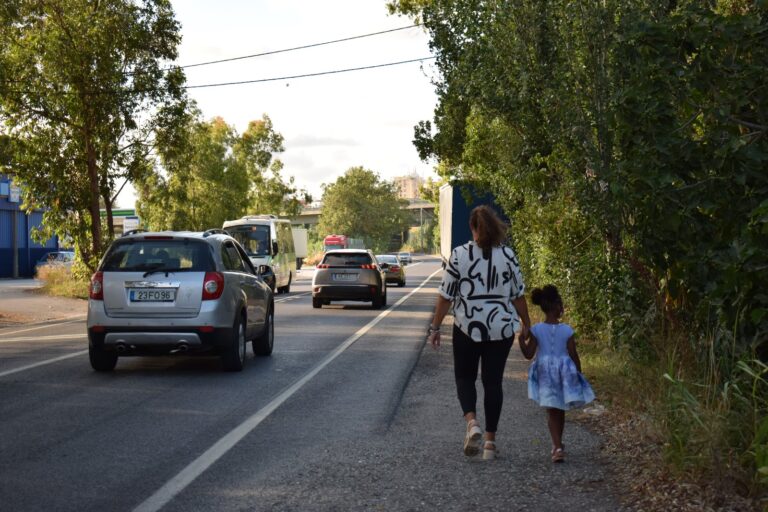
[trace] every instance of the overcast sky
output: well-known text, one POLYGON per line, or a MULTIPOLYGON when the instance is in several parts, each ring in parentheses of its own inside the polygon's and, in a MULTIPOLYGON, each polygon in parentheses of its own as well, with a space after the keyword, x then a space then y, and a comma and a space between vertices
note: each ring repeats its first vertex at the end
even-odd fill
MULTIPOLYGON (((322 183, 331 183, 349 167, 361 165, 387 178, 416 172, 425 177, 432 174, 432 165, 420 161, 412 143, 414 125, 420 120, 432 118, 436 97, 430 80, 436 72, 431 60, 397 66, 308 78, 190 90, 206 118, 220 116, 242 133, 249 121, 268 114, 275 129, 285 137, 285 152, 278 156, 285 164, 284 175, 295 177, 296 184, 320 198, 322 183)), ((289 48, 403 27, 413 23, 407 18, 388 15, 385 0, 202 0, 173 0, 183 37, 178 63, 183 65, 289 48)), ((257 58, 187 69, 187 84, 194 85, 300 75, 430 57, 427 34, 419 27, 347 42, 257 58)), ((131 189, 117 200, 122 207, 132 207, 135 198, 131 189)))

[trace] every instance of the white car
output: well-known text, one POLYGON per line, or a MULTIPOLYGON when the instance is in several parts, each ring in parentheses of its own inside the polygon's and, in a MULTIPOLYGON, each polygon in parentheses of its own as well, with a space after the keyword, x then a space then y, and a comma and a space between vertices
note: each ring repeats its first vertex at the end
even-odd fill
POLYGON ((408 264, 412 263, 412 258, 410 252, 398 252, 398 257, 403 264, 408 264))

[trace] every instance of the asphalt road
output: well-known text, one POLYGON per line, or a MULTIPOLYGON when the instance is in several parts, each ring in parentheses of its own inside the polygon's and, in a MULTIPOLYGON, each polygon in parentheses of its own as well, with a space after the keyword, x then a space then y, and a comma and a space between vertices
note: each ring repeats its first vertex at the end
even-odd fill
POLYGON ((312 310, 308 279, 296 281, 289 295, 277 295, 275 351, 270 358, 254 358, 250 351, 243 373, 224 373, 216 358, 175 357, 161 358, 121 358, 114 373, 97 374, 89 367, 84 320, 73 320, 46 325, 0 328, 0 510, 106 511, 146 510, 257 510, 265 496, 275 509, 292 496, 291 484, 308 461, 332 464, 350 443, 360 446, 389 429, 423 346, 423 331, 432 309, 439 276, 436 258, 409 265, 406 288, 389 287, 387 310, 373 310, 363 303, 345 303, 312 310))

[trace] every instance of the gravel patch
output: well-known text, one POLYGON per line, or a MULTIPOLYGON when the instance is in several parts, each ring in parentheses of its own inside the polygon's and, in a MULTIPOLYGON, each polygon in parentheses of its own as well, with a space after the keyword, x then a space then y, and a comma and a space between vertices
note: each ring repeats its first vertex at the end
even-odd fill
MULTIPOLYGON (((461 453, 465 425, 455 391, 453 376, 450 337, 445 335, 443 347, 438 351, 425 347, 405 391, 400 408, 388 427, 378 435, 368 436, 358 442, 354 439, 325 445, 324 450, 309 454, 305 464, 293 472, 290 482, 275 479, 254 490, 261 510, 300 511, 312 510, 461 511, 472 510, 505 511, 514 510, 559 511, 567 508, 583 511, 611 511, 624 510, 617 497, 609 468, 600 458, 600 439, 582 425, 566 420, 565 441, 567 448, 567 462, 555 465, 550 462, 550 443, 544 411, 527 398, 525 371, 528 365, 515 345, 508 361, 505 382, 505 401, 497 439, 500 456, 495 461, 485 462, 478 458, 467 458, 461 453)), ((482 388, 478 378, 478 405, 482 404, 482 388)), ((483 414, 480 406, 479 416, 482 424, 483 414)))

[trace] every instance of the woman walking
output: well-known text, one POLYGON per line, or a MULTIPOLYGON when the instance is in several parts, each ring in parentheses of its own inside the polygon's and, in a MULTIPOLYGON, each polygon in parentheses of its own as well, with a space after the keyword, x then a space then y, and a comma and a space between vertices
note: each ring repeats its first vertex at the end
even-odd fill
POLYGON ((525 289, 517 258, 513 250, 503 244, 507 227, 489 206, 479 206, 471 211, 469 222, 473 240, 454 249, 446 266, 433 318, 428 330, 427 340, 436 348, 440 346, 440 326, 452 303, 454 307, 453 348, 455 378, 459 400, 467 423, 464 444, 464 454, 468 456, 478 455, 482 443, 483 459, 494 459, 496 455, 496 433, 503 400, 502 383, 505 364, 517 330, 521 329, 521 338, 527 338, 530 324, 524 293, 525 289), (477 392, 475 386, 479 364, 481 368, 484 393, 485 439, 481 444, 482 432, 476 413, 477 392))

